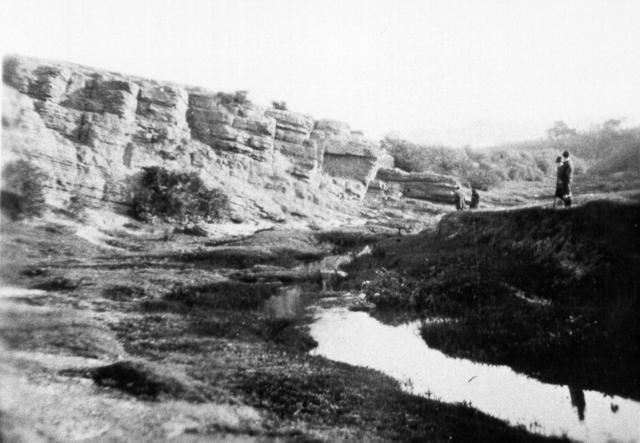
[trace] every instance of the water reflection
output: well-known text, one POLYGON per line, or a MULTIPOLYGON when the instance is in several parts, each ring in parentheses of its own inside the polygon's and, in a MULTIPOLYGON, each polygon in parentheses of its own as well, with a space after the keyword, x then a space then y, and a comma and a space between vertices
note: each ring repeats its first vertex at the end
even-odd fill
POLYGON ((581 390, 577 388, 544 383, 517 373, 505 366, 492 366, 449 357, 428 347, 419 335, 419 322, 394 326, 384 325, 363 312, 352 312, 344 308, 333 308, 318 311, 318 317, 311 327, 311 335, 319 344, 313 353, 335 360, 379 370, 397 379, 407 391, 449 402, 467 402, 479 410, 517 425, 523 425, 535 432, 556 435, 566 434, 569 438, 587 441, 640 441, 640 403, 619 397, 606 396, 598 392, 581 390), (587 403, 590 411, 585 413, 587 403))
POLYGON ((273 318, 295 318, 303 315, 305 309, 309 306, 313 299, 313 297, 307 293, 305 293, 298 287, 290 287, 284 289, 281 294, 271 297, 265 301, 262 307, 262 312, 266 317, 273 318))
POLYGON ((584 414, 586 403, 584 393, 581 389, 575 387, 570 385, 569 388, 570 397, 572 406, 576 408, 579 420, 582 421, 584 420, 584 414))
POLYGON ((350 255, 346 254, 344 255, 336 255, 323 257, 321 260, 303 264, 295 268, 298 271, 305 274, 313 274, 317 273, 319 278, 318 282, 320 283, 322 291, 331 290, 334 284, 344 278, 348 274, 340 269, 340 267, 350 262, 354 258, 350 255))

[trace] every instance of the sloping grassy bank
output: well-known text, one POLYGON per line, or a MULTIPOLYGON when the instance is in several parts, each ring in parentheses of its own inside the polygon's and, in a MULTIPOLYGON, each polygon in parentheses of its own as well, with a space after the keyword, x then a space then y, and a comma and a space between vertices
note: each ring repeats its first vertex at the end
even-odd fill
POLYGON ((423 336, 428 344, 450 354, 489 362, 506 364, 544 380, 575 385, 640 398, 640 296, 640 206, 598 201, 568 210, 529 208, 510 211, 453 213, 445 217, 435 231, 378 243, 371 256, 360 259, 351 266, 365 282, 364 287, 368 300, 374 303, 379 312, 394 310, 426 316, 446 316, 452 320, 423 328, 423 336))

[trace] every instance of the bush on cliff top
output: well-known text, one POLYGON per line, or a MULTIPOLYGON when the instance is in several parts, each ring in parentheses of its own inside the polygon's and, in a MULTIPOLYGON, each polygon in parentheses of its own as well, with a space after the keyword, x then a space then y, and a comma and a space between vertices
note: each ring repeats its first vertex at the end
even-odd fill
POLYGON ((161 167, 147 167, 144 171, 138 185, 134 191, 132 205, 132 215, 141 220, 150 221, 157 217, 166 221, 183 223, 201 221, 212 221, 220 219, 225 216, 228 210, 228 197, 220 190, 206 187, 196 172, 169 171, 161 167))
POLYGON ((248 98, 248 91, 240 90, 233 93, 220 92, 215 95, 219 103, 226 106, 241 105, 239 106, 251 104, 251 102, 248 98))
POLYGON ((272 101, 272 108, 278 110, 287 111, 288 109, 287 103, 284 101, 272 101))
POLYGON ((3 187, 0 199, 0 205, 3 211, 10 217, 14 219, 25 218, 41 215, 45 207, 44 184, 48 180, 48 175, 42 170, 36 166, 25 160, 19 160, 5 165, 2 172, 2 177, 3 187))

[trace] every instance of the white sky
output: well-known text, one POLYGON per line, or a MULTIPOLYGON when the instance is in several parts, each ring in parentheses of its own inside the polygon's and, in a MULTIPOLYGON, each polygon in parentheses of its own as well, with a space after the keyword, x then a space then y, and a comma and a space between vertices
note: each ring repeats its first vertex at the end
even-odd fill
POLYGON ((274 100, 285 100, 291 110, 312 113, 313 117, 343 119, 373 139, 393 130, 413 140, 433 143, 482 145, 542 136, 556 119, 582 129, 610 118, 625 118, 632 124, 640 123, 640 0, 575 1, 513 0, 373 0, 367 1, 239 0, 229 1, 207 0, 3 0, 0 13, 0 51, 74 62, 147 77, 229 91, 247 89, 252 100, 265 105, 274 100))

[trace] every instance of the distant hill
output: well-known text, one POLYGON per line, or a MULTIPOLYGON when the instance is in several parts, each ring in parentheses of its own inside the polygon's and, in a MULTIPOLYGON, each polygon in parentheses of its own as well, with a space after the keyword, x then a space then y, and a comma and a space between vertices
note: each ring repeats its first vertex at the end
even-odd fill
POLYGON ((571 129, 561 122, 556 122, 545 138, 503 144, 480 149, 434 146, 410 142, 395 136, 386 136, 381 143, 394 158, 395 166, 408 171, 422 172, 427 171, 455 175, 468 185, 485 190, 507 181, 541 181, 555 176, 555 158, 568 150, 571 154, 575 172, 578 176, 587 174, 589 181, 605 183, 618 180, 616 188, 621 189, 637 186, 640 175, 640 127, 622 128, 619 120, 609 120, 584 132, 571 129))

